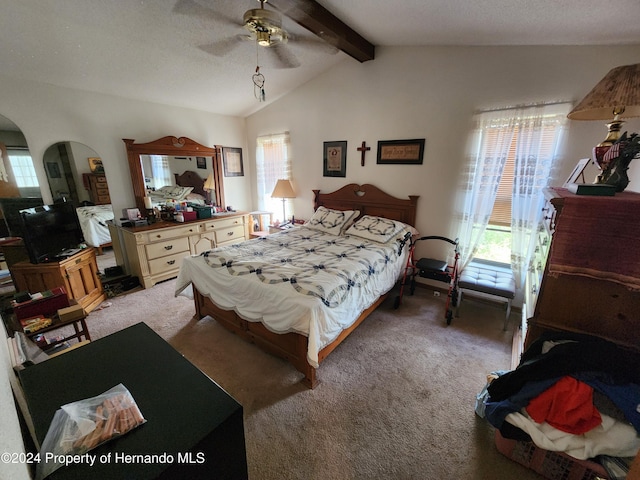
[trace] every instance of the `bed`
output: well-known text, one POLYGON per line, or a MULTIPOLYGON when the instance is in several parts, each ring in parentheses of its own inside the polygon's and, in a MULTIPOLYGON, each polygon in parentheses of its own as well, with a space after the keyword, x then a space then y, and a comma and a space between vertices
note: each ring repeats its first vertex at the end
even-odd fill
POLYGON ((106 204, 102 205, 88 206, 78 207, 76 210, 82 231, 85 242, 89 245, 98 249, 98 254, 101 255, 103 248, 108 247, 112 245, 112 241, 107 224, 108 221, 112 221, 114 217, 113 209, 111 204, 106 204))
POLYGON ((391 196, 374 186, 350 184, 332 193, 323 193, 314 189, 314 215, 307 224, 265 237, 208 251, 198 256, 184 259, 176 284, 176 295, 182 294, 192 286, 197 319, 210 315, 230 331, 266 350, 287 360, 304 375, 302 381, 308 388, 314 388, 318 381, 316 370, 325 358, 382 302, 401 276, 404 269, 410 235, 418 233, 414 230, 417 196, 402 199, 391 196))
POLYGON ((174 174, 175 181, 175 185, 164 186, 156 190, 147 192, 147 196, 151 199, 153 207, 163 205, 172 200, 178 202, 184 201, 194 204, 199 204, 204 205, 208 196, 207 192, 204 188, 205 181, 195 171, 186 171, 181 174, 174 174))

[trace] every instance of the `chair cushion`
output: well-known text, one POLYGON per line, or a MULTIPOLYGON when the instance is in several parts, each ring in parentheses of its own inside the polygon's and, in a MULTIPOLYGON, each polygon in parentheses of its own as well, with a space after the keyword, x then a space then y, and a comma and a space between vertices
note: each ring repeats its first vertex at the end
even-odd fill
POLYGON ((472 262, 460 273, 458 284, 459 288, 466 289, 511 299, 515 297, 515 280, 512 272, 509 268, 472 262))

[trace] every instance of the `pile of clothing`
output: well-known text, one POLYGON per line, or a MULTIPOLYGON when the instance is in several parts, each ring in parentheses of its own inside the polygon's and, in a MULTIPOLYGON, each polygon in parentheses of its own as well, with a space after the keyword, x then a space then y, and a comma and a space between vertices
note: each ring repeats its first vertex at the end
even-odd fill
MULTIPOLYGON (((596 337, 562 332, 548 332, 533 343, 523 354, 517 369, 506 372, 495 372, 495 378, 487 385, 481 399, 482 407, 475 410, 485 417, 506 438, 522 441, 530 441, 539 447, 550 451, 563 452, 577 459, 600 461, 607 470, 607 466, 616 465, 628 466, 640 449, 640 354, 625 349, 615 344, 596 337)), ((620 472, 612 472, 611 478, 617 478, 620 472)))

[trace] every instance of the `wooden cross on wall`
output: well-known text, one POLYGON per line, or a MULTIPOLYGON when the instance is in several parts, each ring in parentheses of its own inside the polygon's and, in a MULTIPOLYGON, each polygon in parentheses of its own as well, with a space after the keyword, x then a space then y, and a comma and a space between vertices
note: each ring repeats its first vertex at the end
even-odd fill
POLYGON ((365 156, 366 152, 370 150, 371 148, 366 146, 366 141, 363 141, 361 147, 358 147, 357 150, 361 152, 361 166, 364 166, 365 164, 365 156))

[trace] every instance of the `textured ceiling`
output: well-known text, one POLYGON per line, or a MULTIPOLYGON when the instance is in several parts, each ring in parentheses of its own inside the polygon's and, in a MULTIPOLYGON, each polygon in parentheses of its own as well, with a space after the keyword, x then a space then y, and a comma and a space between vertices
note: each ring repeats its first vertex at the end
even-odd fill
MULTIPOLYGON (((342 61, 357 62, 349 56, 320 42, 317 37, 285 17, 282 25, 293 37, 282 54, 256 46, 254 42, 237 40, 236 36, 248 33, 240 25, 244 11, 259 7, 257 0, 0 0, 2 11, 0 18, 0 60, 3 75, 90 91, 244 117, 342 61), (267 103, 255 100, 251 77, 257 65, 266 78, 267 103), (283 60, 300 64, 294 68, 281 68, 283 60)), ((466 45, 593 45, 640 44, 640 26, 637 0, 619 0, 615 2, 584 0, 421 0, 390 1, 374 0, 319 0, 319 3, 376 46, 466 45)))

